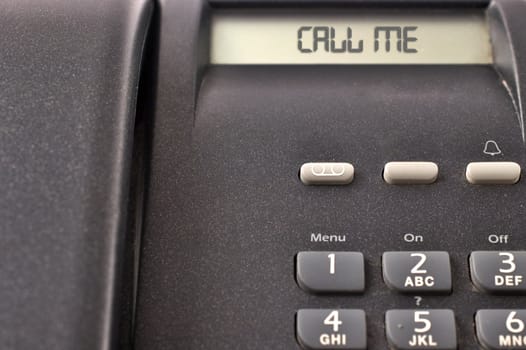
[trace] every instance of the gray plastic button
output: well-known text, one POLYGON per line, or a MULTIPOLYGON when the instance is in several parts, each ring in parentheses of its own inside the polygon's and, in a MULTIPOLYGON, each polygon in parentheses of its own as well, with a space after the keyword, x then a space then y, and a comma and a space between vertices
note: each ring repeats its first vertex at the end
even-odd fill
POLYGON ((367 346, 366 318, 364 310, 353 310, 345 309, 341 310, 321 309, 303 309, 298 311, 296 322, 296 334, 298 343, 305 349, 342 349, 365 350, 367 346))
POLYGON ((404 184, 430 184, 436 181, 438 174, 438 165, 432 162, 411 161, 407 162, 390 162, 385 165, 383 175, 384 179, 387 183, 395 185, 404 184))
POLYGON ((509 349, 526 349, 526 332, 525 328, 526 320, 526 310, 479 310, 476 314, 475 320, 476 326, 476 332, 478 340, 484 349, 490 350, 509 349))
POLYGON ((300 180, 306 185, 345 185, 351 183, 354 178, 354 168, 352 164, 348 163, 324 162, 326 163, 306 163, 301 166, 300 171, 300 180))
POLYGON ((450 261, 448 252, 440 252, 432 251, 430 252, 387 252, 383 254, 382 264, 384 281, 390 288, 403 293, 450 293, 452 288, 452 283, 450 261))
POLYGON ((453 311, 449 310, 391 310, 386 312, 386 334, 388 341, 393 348, 397 350, 416 350, 423 349, 452 350, 457 349, 457 341, 455 319, 453 311))
POLYGON ((472 283, 480 290, 492 294, 505 294, 526 295, 526 284, 525 280, 526 270, 526 251, 477 251, 472 253, 469 260, 472 283))
POLYGON ((520 165, 514 162, 473 162, 468 164, 466 171, 466 178, 469 183, 474 184, 515 184, 520 180, 521 169, 520 165))
POLYGON ((356 293, 363 292, 365 288, 364 258, 362 253, 356 252, 299 252, 296 258, 296 278, 299 286, 306 291, 313 293, 356 293))

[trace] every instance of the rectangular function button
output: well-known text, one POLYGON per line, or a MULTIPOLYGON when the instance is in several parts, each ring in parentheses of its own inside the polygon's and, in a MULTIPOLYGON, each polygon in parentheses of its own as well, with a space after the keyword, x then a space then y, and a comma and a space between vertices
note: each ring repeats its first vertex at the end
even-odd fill
POLYGON ((474 285, 481 291, 492 294, 505 294, 526 295, 526 284, 525 280, 526 270, 526 251, 476 251, 471 253, 469 260, 471 278, 474 285))
POLYGON ((395 350, 411 350, 428 349, 451 350, 457 349, 457 341, 455 319, 453 311, 445 309, 443 310, 391 310, 387 311, 385 319, 386 325, 386 335, 389 343, 395 350))
POLYGON ((408 161, 400 162, 395 162, 385 163, 383 175, 385 182, 395 185, 404 184, 430 184, 435 182, 438 176, 438 165, 432 162, 414 161, 408 161))
POLYGON ((526 349, 526 331, 525 327, 526 319, 526 310, 498 310, 493 309, 489 310, 479 310, 476 314, 475 321, 477 338, 480 344, 487 350, 512 349, 526 349))
POLYGON ((300 178, 304 185, 343 185, 350 184, 354 178, 354 168, 352 164, 348 163, 326 162, 322 163, 306 163, 301 166, 300 171, 300 178))
POLYGON ((390 288, 403 293, 450 293, 452 288, 452 280, 449 254, 447 252, 429 251, 423 252, 387 252, 383 254, 382 262, 383 276, 385 282, 390 288))
POLYGON ((298 343, 305 349, 341 349, 364 350, 367 348, 366 316, 364 310, 358 310, 342 309, 338 310, 326 309, 302 309, 297 312, 296 319, 296 335, 298 343))
POLYGON ((521 173, 521 169, 520 165, 514 162, 473 162, 468 164, 466 171, 466 178, 469 183, 482 185, 487 184, 514 184, 519 181, 521 173))
POLYGON ((301 252, 297 254, 296 261, 296 279, 299 286, 306 291, 313 293, 359 293, 364 291, 365 286, 364 258, 362 253, 356 252, 327 252, 301 252))

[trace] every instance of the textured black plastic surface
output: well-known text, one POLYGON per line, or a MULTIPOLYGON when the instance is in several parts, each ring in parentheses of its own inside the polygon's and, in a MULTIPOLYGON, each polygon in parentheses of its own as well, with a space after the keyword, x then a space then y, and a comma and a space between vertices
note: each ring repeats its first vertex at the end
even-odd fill
POLYGON ((524 150, 516 117, 510 101, 495 72, 489 67, 294 67, 257 68, 219 67, 208 70, 202 90, 191 141, 185 144, 172 137, 165 139, 161 136, 171 130, 175 136, 183 114, 161 114, 156 116, 155 159, 152 170, 142 263, 137 341, 137 349, 158 349, 167 347, 209 349, 245 348, 286 349, 294 348, 293 317, 296 309, 308 307, 364 307, 369 317, 371 349, 385 349, 382 323, 385 310, 415 307, 413 296, 400 296, 386 289, 381 279, 381 253, 390 250, 445 250, 451 253, 454 285, 452 297, 425 297, 422 306, 457 310, 462 349, 475 349, 472 337, 472 316, 478 307, 506 307, 526 302, 524 298, 494 298, 473 291, 469 280, 467 261, 470 250, 496 248, 487 242, 488 234, 511 234, 514 247, 522 248, 525 181, 515 186, 479 187, 467 184, 462 175, 467 162, 487 159, 482 152, 486 139, 497 139, 505 155, 501 158, 524 163, 524 150), (294 254, 304 250, 351 250, 365 253, 367 286, 364 297, 311 297, 298 288, 294 280, 294 254), (354 183, 347 187, 306 187, 296 178, 300 164, 314 160, 351 160, 357 171, 354 183), (401 159, 436 161, 441 170, 438 182, 430 186, 393 187, 383 182, 381 172, 384 162, 401 159), (346 235, 347 243, 311 243, 310 235, 316 233, 346 235), (423 244, 407 244, 402 240, 405 233, 423 234, 423 244))
POLYGON ((115 298, 119 275, 119 260, 125 227, 129 164, 141 52, 152 7, 148 0, 1 0, 0 8, 0 184, 2 189, 0 199, 0 349, 110 349, 115 342, 115 298))
MULTIPOLYGON (((158 91, 155 112, 148 200, 146 204, 144 238, 137 316, 136 349, 297 349, 294 331, 294 313, 301 308, 363 308, 367 312, 369 349, 386 349, 384 313, 391 308, 417 308, 415 298, 388 290, 382 280, 381 256, 384 251, 411 250, 445 250, 451 254, 453 293, 447 296, 423 296, 421 308, 451 308, 456 312, 460 349, 477 349, 472 319, 477 309, 518 307, 526 302, 526 297, 496 297, 476 292, 469 279, 468 256, 472 250, 524 249, 525 180, 514 186, 472 186, 462 176, 469 161, 512 160, 526 167, 525 150, 517 110, 497 71, 491 66, 390 66, 209 67, 199 85, 197 57, 203 54, 198 45, 201 4, 190 1, 167 1, 162 4, 158 91), (303 250, 345 250, 365 253, 367 287, 363 296, 314 296, 301 291, 294 279, 294 255, 303 250), (441 171, 437 183, 427 186, 390 186, 381 179, 384 163, 395 160, 424 160, 438 162, 441 171), (300 165, 310 161, 349 161, 356 166, 355 182, 345 187, 306 187, 297 179, 300 165), (312 243, 311 233, 344 235, 346 243, 312 243), (492 157, 483 153, 485 141, 496 140, 504 154, 492 157), (489 234, 509 235, 510 243, 498 245, 488 243, 489 234), (407 233, 423 236, 423 243, 406 243, 403 238, 407 233), (195 111, 193 101, 196 86, 200 88, 195 111)), ((514 32, 515 50, 523 50, 523 34, 514 32)), ((526 13, 525 2, 515 2, 515 13, 526 13)))

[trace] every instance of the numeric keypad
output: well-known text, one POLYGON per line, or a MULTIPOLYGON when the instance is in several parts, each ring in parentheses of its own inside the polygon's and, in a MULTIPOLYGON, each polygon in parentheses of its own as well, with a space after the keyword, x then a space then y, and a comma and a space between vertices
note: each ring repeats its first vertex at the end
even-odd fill
MULTIPOLYGON (((455 316, 453 310, 445 309, 412 309, 399 310, 395 309, 385 312, 385 334, 390 347, 395 350, 424 349, 452 350, 458 348, 455 316)), ((423 293, 448 294, 452 292, 452 274, 449 253, 442 251, 393 251, 382 254, 382 273, 385 284, 398 292, 419 295, 423 293)), ((301 288, 312 293, 365 293, 365 271, 364 256, 359 252, 329 251, 301 252, 296 255, 296 281, 301 288)), ((363 310, 337 309, 303 309, 297 312, 296 325, 296 334, 299 344, 305 349, 365 349, 367 344, 365 314, 363 310)), ((469 256, 469 267, 472 283, 482 292, 496 294, 526 295, 526 286, 524 280, 526 272, 526 251, 474 251, 469 256)), ((526 349, 526 309, 484 309, 476 312, 474 323, 478 342, 483 349, 489 350, 512 349, 526 349)), ((467 290, 460 288, 461 293, 467 290)), ((464 262, 463 268, 468 268, 464 262)), ((447 295, 443 300, 447 302, 447 295)), ((461 260, 466 261, 467 256, 461 260)))

